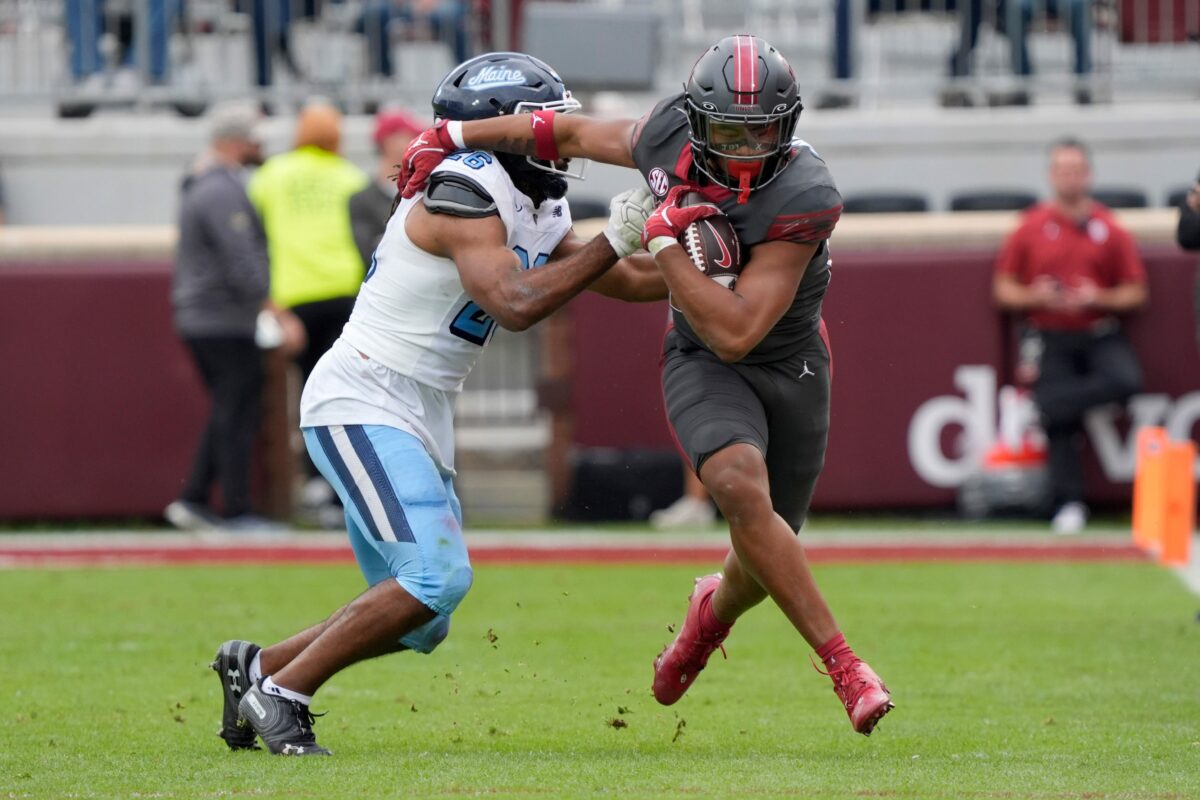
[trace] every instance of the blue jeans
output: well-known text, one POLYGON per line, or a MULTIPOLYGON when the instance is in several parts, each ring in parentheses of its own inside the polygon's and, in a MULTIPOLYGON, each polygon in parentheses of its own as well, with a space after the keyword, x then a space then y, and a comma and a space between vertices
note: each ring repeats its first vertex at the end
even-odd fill
POLYGON ((253 28, 252 32, 255 52, 255 72, 256 86, 265 87, 272 83, 272 54, 277 50, 291 63, 288 33, 289 27, 294 17, 313 17, 316 13, 315 0, 249 0, 253 28))
MULTIPOLYGON (((853 38, 857 30, 853 16, 853 3, 861 3, 862 12, 868 17, 894 12, 900 13, 917 11, 928 12, 956 11, 960 0, 835 0, 834 17, 834 44, 832 54, 834 76, 841 80, 853 78, 855 70, 853 47, 853 38)), ((979 5, 983 0, 964 0, 979 5)), ((863 25, 867 20, 859 19, 858 24, 863 25)))
POLYGON ((471 57, 465 5, 458 0, 442 0, 427 17, 419 17, 407 3, 398 3, 393 0, 376 0, 364 9, 357 30, 366 36, 373 68, 380 75, 391 77, 394 73, 389 44, 388 27, 394 20, 409 23, 422 19, 429 22, 436 37, 451 44, 456 62, 462 63, 471 57))
MULTIPOLYGON (((106 0, 66 0, 67 35, 71 48, 71 71, 76 81, 103 70, 104 65, 100 47, 100 37, 105 31, 104 13, 106 0)), ((160 82, 166 77, 167 61, 167 49, 170 27, 180 14, 183 0, 147 0, 149 51, 149 61, 146 72, 156 82, 160 82)), ((135 64, 137 47, 134 43, 124 48, 121 63, 127 65, 135 64)))
POLYGON ((851 0, 836 0, 835 9, 835 37, 833 55, 834 74, 836 78, 843 80, 853 78, 853 50, 852 37, 853 33, 851 0))
MULTIPOLYGON (((1089 74, 1092 68, 1090 47, 1092 25, 1090 0, 1043 0, 1036 5, 1043 8, 1049 16, 1069 23, 1074 43, 1074 72, 1078 75, 1089 74)), ((1027 36, 1035 8, 1035 0, 1015 0, 1019 5, 1020 27, 1016 32, 1010 31, 1008 0, 997 0, 996 19, 998 30, 1008 36, 1013 44, 1013 73, 1023 76, 1031 75, 1033 70, 1027 47, 1027 36)), ((978 42, 979 28, 983 21, 983 0, 969 0, 962 10, 962 30, 959 48, 952 55, 950 61, 950 75, 960 77, 969 74, 971 54, 978 42)))

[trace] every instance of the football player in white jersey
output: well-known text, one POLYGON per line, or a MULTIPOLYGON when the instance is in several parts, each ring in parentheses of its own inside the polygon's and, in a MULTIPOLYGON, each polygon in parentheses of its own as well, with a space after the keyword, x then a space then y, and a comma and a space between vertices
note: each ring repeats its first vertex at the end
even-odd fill
MULTIPOLYGON (((430 653, 448 634, 450 616, 471 586, 472 573, 462 535, 460 506, 454 490, 453 399, 497 325, 521 331, 552 313, 585 288, 630 300, 664 299, 666 288, 648 253, 634 256, 654 200, 644 189, 614 197, 608 229, 589 242, 574 237, 565 193, 568 164, 466 149, 449 154, 434 171, 424 193, 397 203, 341 337, 321 359, 305 387, 301 403, 301 425, 310 456, 341 497, 353 551, 370 588, 322 622, 266 649, 241 639, 222 643, 213 665, 220 678, 225 702, 221 735, 232 749, 254 748, 256 733, 275 754, 316 755, 330 752, 316 743, 309 706, 314 692, 336 672, 360 660, 400 650, 430 653)), ((515 53, 491 53, 471 59, 450 72, 435 91, 433 105, 438 118, 463 120, 547 110, 570 112, 579 107, 553 69, 533 57, 515 53)))

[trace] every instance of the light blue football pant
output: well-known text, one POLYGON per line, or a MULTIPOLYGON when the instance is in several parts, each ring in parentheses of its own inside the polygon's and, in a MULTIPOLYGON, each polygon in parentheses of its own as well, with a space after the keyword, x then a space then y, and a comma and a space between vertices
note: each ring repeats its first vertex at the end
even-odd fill
POLYGON ((359 566, 369 586, 391 577, 410 594, 438 615, 434 619, 400 637, 401 644, 417 652, 430 653, 449 633, 449 618, 471 586, 473 575, 462 533, 461 508, 450 476, 442 474, 419 439, 396 428, 374 425, 304 427, 305 443, 314 463, 336 491, 343 504, 349 538, 359 566))

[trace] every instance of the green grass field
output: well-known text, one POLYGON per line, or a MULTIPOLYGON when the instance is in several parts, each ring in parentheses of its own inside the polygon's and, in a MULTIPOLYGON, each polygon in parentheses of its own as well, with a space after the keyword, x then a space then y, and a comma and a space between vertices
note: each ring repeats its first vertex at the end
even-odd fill
POLYGON ((658 707, 649 694, 652 658, 670 637, 666 625, 679 622, 696 567, 482 567, 446 643, 432 656, 399 655, 359 665, 336 677, 316 698, 318 739, 336 753, 332 759, 282 759, 259 752, 230 753, 217 737, 220 690, 207 664, 221 639, 239 637, 269 642, 319 618, 362 588, 357 571, 344 567, 113 569, 1 572, 0 577, 0 685, 3 691, 0 797, 597 797, 1200 798, 1200 626, 1194 621, 1198 603, 1174 576, 1150 564, 820 566, 817 574, 850 640, 887 680, 898 706, 870 739, 853 734, 828 682, 809 665, 807 647, 768 604, 740 621, 728 643, 729 661, 716 657, 688 696, 673 708, 658 707))

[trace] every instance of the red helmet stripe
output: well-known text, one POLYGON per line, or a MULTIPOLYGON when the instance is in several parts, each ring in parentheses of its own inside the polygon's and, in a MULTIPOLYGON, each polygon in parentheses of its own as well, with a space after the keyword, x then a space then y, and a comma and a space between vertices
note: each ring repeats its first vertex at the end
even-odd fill
POLYGON ((735 103, 749 105, 754 103, 753 95, 756 91, 757 83, 757 60, 756 47, 753 36, 737 35, 735 39, 735 84, 733 89, 736 94, 735 103))
MULTIPOLYGON (((755 45, 753 36, 746 36, 746 55, 750 64, 750 91, 757 95, 758 89, 758 49, 755 45)), ((754 103, 755 97, 748 97, 749 102, 754 103)))

